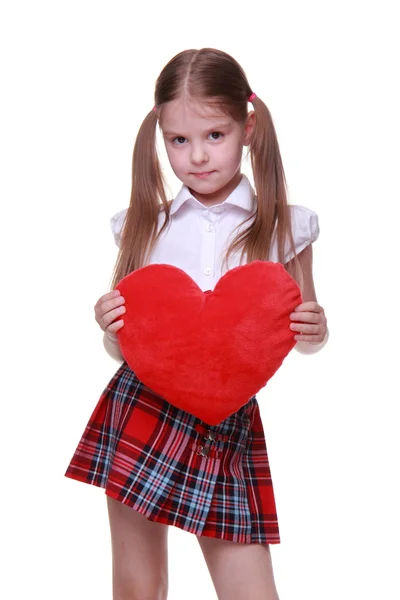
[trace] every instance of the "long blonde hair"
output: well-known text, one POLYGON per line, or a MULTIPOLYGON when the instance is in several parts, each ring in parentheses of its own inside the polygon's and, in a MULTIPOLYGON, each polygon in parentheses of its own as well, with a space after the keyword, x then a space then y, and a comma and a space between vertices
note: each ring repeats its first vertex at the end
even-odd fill
MULTIPOLYGON (((158 115, 163 105, 179 97, 184 92, 188 96, 216 106, 238 121, 244 123, 248 115, 247 106, 252 90, 243 69, 235 59, 220 50, 205 48, 199 50, 185 50, 170 60, 160 73, 155 86, 155 109, 148 113, 139 130, 134 147, 132 163, 132 183, 130 203, 125 219, 121 237, 120 249, 114 269, 112 281, 112 290, 124 276, 145 265, 157 240, 170 222, 170 204, 166 197, 165 184, 156 148, 156 129, 158 122, 158 115), (160 210, 164 210, 164 223, 157 233, 160 210)), ((295 259, 284 266, 302 287, 302 274, 296 254, 292 233, 291 216, 287 200, 285 176, 276 134, 271 114, 263 101, 257 96, 253 101, 256 120, 251 137, 249 148, 256 198, 256 211, 251 223, 232 242, 226 253, 227 260, 234 251, 240 250, 248 263, 254 260, 268 260, 275 228, 279 263, 284 264, 287 239, 295 259)))

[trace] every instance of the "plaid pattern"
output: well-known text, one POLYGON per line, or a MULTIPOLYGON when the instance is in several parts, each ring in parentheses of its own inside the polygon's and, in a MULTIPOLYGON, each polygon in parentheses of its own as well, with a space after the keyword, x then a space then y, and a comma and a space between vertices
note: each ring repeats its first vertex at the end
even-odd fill
POLYGON ((272 481, 258 403, 255 396, 238 411, 216 426, 210 427, 194 416, 175 407, 155 394, 138 379, 127 364, 123 363, 104 390, 86 428, 65 474, 68 477, 104 488, 107 495, 128 505, 153 521, 175 526, 198 536, 207 536, 242 543, 279 543, 280 539, 272 481))

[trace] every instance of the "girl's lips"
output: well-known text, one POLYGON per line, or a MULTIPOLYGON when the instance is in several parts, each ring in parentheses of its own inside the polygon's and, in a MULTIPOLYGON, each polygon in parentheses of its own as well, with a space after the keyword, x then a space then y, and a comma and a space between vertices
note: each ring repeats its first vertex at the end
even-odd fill
POLYGON ((208 171, 210 172, 193 173, 192 174, 197 177, 200 178, 205 178, 212 174, 215 171, 208 171))

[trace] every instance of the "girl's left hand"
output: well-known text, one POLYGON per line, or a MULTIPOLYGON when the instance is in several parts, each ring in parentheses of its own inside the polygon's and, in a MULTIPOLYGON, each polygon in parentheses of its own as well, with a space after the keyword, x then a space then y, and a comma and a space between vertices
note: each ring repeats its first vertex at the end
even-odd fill
POLYGON ((293 337, 297 341, 303 341, 316 344, 320 343, 324 340, 327 330, 327 320, 325 316, 324 310, 316 301, 311 301, 300 304, 296 307, 294 312, 289 315, 292 321, 297 321, 300 323, 292 323, 290 326, 291 329, 300 333, 293 337))

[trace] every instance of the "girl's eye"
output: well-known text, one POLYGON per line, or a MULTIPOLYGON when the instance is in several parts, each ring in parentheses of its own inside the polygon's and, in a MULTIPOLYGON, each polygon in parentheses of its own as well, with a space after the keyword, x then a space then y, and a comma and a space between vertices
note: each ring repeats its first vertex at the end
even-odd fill
POLYGON ((212 138, 216 140, 220 139, 220 136, 224 135, 219 132, 213 132, 210 135, 214 137, 212 138))
POLYGON ((177 142, 177 145, 182 145, 186 139, 187 138, 185 138, 181 136, 175 138, 171 141, 174 143, 177 142))
MULTIPOLYGON (((176 145, 182 145, 188 140, 182 136, 178 136, 172 139, 172 143, 176 145)), ((224 135, 221 133, 216 131, 209 134, 214 140, 218 140, 224 135)))

